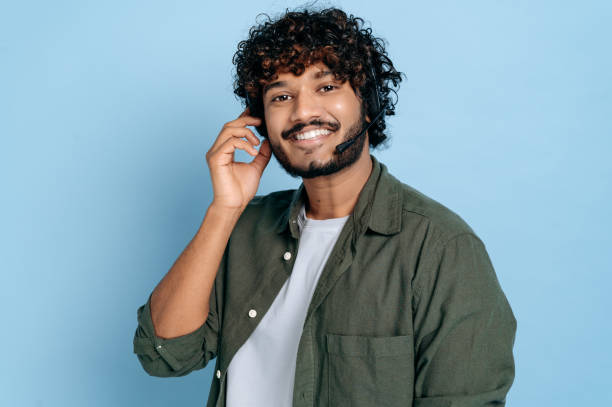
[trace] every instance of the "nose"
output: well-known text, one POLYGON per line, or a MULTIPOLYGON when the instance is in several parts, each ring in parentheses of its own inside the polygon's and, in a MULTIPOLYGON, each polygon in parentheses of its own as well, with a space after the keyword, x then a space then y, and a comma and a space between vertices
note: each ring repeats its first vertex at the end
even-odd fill
POLYGON ((301 122, 306 123, 316 118, 320 118, 323 113, 323 108, 318 99, 311 91, 304 90, 295 95, 294 101, 290 119, 295 123, 301 122))

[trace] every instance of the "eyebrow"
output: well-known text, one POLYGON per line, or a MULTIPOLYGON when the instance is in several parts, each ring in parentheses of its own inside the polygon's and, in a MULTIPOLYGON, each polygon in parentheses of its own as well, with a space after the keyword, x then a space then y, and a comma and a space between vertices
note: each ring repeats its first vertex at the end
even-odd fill
MULTIPOLYGON (((264 86, 262 95, 264 95, 270 90, 278 87, 282 87, 287 85, 287 81, 278 81, 271 83, 264 86)), ((317 71, 312 75, 313 79, 320 79, 322 78, 333 74, 333 72, 329 71, 317 71)))

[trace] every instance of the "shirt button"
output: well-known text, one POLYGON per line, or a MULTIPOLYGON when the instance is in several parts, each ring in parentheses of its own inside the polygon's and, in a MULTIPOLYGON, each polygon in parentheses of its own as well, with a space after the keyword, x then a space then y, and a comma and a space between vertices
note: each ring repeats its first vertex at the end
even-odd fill
POLYGON ((284 260, 290 260, 291 256, 291 252, 287 251, 288 252, 285 252, 283 256, 284 260))
POLYGON ((162 347, 162 345, 157 345, 157 349, 161 349, 162 347))
POLYGON ((219 370, 216 371, 216 376, 218 379, 221 378, 221 371, 219 370))
POLYGON ((249 310, 249 314, 248 312, 249 317, 254 318, 257 316, 257 313, 255 309, 253 309, 249 310))

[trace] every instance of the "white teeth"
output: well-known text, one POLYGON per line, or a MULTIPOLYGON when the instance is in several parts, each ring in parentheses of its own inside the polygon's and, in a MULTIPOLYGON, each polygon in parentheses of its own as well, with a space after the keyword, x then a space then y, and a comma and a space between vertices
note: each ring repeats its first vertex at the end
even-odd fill
POLYGON ((331 131, 326 129, 315 129, 317 130, 313 130, 303 133, 296 134, 295 137, 298 140, 304 140, 313 138, 321 135, 325 135, 331 133, 331 131))

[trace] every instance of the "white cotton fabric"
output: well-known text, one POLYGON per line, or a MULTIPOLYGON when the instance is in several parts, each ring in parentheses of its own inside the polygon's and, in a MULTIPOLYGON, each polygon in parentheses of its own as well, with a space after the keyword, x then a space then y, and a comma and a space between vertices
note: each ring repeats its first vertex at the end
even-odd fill
POLYGON ((236 353, 227 369, 227 407, 286 407, 292 404, 297 351, 307 311, 321 272, 344 225, 349 216, 322 220, 309 219, 305 215, 305 209, 302 205, 298 219, 300 237, 297 255, 292 272, 268 310, 252 334, 236 353))

